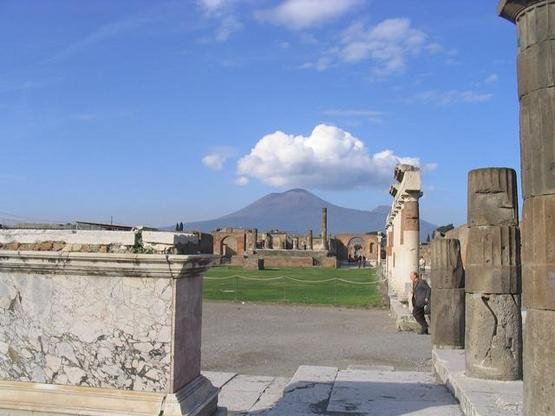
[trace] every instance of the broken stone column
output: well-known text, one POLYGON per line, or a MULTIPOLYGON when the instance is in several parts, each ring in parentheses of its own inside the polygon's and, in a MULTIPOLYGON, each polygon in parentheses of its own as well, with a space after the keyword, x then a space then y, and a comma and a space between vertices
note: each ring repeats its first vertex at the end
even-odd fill
POLYGON ((308 248, 309 250, 313 250, 313 230, 309 230, 308 237, 308 248))
POLYGON ((299 239, 296 237, 295 236, 292 240, 292 249, 294 250, 298 250, 299 246, 299 239))
POLYGON ((328 236, 327 217, 327 208, 322 208, 321 221, 321 235, 323 247, 324 250, 329 250, 328 236))
POLYGON ((468 240, 466 274, 466 326, 465 337, 466 359, 466 374, 471 377, 500 380, 516 380, 522 377, 522 343, 520 249, 520 238, 518 224, 518 209, 516 185, 516 171, 505 168, 487 168, 474 170, 469 173, 468 190, 468 240))
POLYGON ((459 239, 434 239, 431 244, 431 278, 432 288, 431 323, 432 343, 435 348, 441 348, 460 349, 464 348, 465 328, 465 275, 462 263, 459 239))
POLYGON ((499 5, 499 14, 517 25, 518 35, 518 93, 520 104, 520 136, 522 183, 524 200, 522 226, 522 270, 524 303, 528 310, 524 334, 524 414, 530 416, 546 416, 555 414, 555 385, 554 381, 555 362, 555 182, 555 2, 551 0, 502 0, 499 5))

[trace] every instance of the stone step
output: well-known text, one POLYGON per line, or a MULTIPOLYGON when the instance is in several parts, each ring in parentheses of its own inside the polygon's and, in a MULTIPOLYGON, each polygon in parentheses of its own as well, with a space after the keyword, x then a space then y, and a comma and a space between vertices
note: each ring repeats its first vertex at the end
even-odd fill
POLYGON ((220 389, 218 404, 219 407, 226 408, 230 416, 237 415, 252 415, 261 413, 270 409, 282 398, 283 391, 289 381, 288 378, 261 376, 238 375, 235 373, 228 373, 204 371, 203 375, 209 379, 215 387, 220 389))
POLYGON ((324 414, 328 403, 338 370, 336 367, 300 366, 286 387, 283 393, 283 397, 274 408, 264 414, 270 416, 311 416, 324 414))
POLYGON ((463 416, 458 403, 443 385, 438 384, 431 373, 392 371, 391 367, 365 367, 357 366, 341 371, 334 367, 300 366, 289 382, 283 378, 235 375, 229 379, 230 374, 204 374, 210 379, 220 384, 225 380, 221 387, 219 406, 227 407, 230 416, 313 416, 342 415, 371 416, 375 415, 448 416, 463 416))
POLYGON ((438 384, 431 373, 394 371, 358 370, 346 370, 338 372, 327 408, 327 412, 338 412, 342 414, 371 415, 449 416, 463 416, 458 403, 443 385, 438 384))

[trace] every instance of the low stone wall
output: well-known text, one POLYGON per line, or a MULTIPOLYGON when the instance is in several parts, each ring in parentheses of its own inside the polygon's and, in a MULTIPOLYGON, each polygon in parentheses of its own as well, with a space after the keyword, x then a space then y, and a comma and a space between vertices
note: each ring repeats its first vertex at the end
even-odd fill
POLYGON ((217 392, 200 374, 202 298, 202 274, 212 261, 212 256, 190 256, 39 252, 0 250, 0 408, 32 411, 77 414, 85 405, 92 414, 154 414, 175 415, 190 414, 195 409, 206 408, 207 416, 216 410, 217 392))
POLYGON ((311 257, 291 257, 270 256, 266 257, 263 257, 264 261, 264 268, 274 268, 297 267, 314 267, 314 259, 311 257))
POLYGON ((198 236, 194 234, 156 231, 108 231, 74 230, 2 229, 0 233, 0 250, 31 251, 50 251, 96 253, 139 253, 176 254, 194 254, 199 243, 198 236))
POLYGON ((337 268, 339 267, 339 263, 337 257, 333 256, 331 257, 326 257, 318 259, 316 259, 317 263, 317 265, 319 265, 326 268, 337 268))
MULTIPOLYGON (((280 257, 312 257, 316 258, 321 257, 327 257, 327 251, 315 250, 289 250, 275 249, 256 249, 255 255, 266 258, 269 257, 279 256, 280 257)), ((247 253, 252 256, 252 251, 251 253, 247 253)))

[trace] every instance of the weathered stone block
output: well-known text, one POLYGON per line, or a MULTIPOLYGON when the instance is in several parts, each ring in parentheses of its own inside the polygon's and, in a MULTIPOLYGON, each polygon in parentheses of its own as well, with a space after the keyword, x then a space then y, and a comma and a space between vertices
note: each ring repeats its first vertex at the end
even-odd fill
POLYGON ((460 244, 459 240, 453 239, 434 239, 431 244, 431 280, 433 289, 452 289, 465 287, 465 274, 462 263, 460 244))
POLYGON ((264 269, 264 265, 265 263, 263 258, 259 258, 254 256, 250 256, 245 260, 244 267, 245 269, 250 270, 262 270, 264 269))
POLYGON ((530 198, 524 201, 522 230, 523 234, 523 244, 522 255, 523 267, 522 271, 523 281, 523 293, 525 305, 530 308, 555 310, 555 195, 547 195, 530 198))
POLYGON ((532 45, 523 50, 518 57, 519 91, 519 97, 521 98, 535 91, 555 86, 555 66, 552 61, 552 56, 555 46, 555 40, 547 40, 532 45))
POLYGON ((523 3, 522 13, 519 14, 517 21, 519 45, 519 52, 523 51, 535 44, 552 38, 555 33, 555 18, 553 14, 555 11, 555 5, 552 1, 540 0, 511 0, 510 3, 523 3))
POLYGON ((78 414, 82 407, 72 412, 73 400, 82 400, 91 414, 150 414, 138 411, 149 402, 158 402, 158 410, 170 415, 204 414, 194 406, 215 407, 217 392, 200 374, 200 358, 202 303, 202 274, 211 262, 211 256, 128 255, 44 252, 0 252, 0 346, 0 365, 1 403, 3 408, 72 414, 78 414), (114 412, 116 400, 108 401, 108 396, 134 402, 126 411, 114 412), (49 390, 52 398, 45 400, 41 391, 49 390), (58 411, 48 407, 55 401, 58 411), (183 412, 175 412, 180 405, 183 412))
POLYGON ((464 348, 465 336, 465 289, 438 289, 434 287, 432 294, 431 317, 431 325, 432 343, 434 347, 441 348, 464 348))
POLYGON ((548 88, 534 91, 522 98, 521 103, 520 121, 521 129, 521 157, 522 185, 524 198, 542 195, 555 194, 555 142, 553 138, 555 131, 555 88, 548 88))
POLYGON ((520 235, 518 227, 512 226, 488 226, 486 227, 470 227, 468 236, 469 242, 467 249, 466 282, 466 292, 477 293, 521 294, 520 255, 520 235))
POLYGON ((518 201, 517 196, 516 173, 513 169, 503 168, 484 168, 470 171, 468 177, 468 226, 509 225, 518 225, 518 201))
POLYGON ((499 380, 519 380, 522 376, 522 337, 521 330, 522 324, 520 295, 491 295, 466 293, 466 302, 465 319, 466 325, 465 338, 466 360, 466 375, 470 377, 499 380))
POLYGON ((524 331, 524 407, 525 415, 536 416, 552 416, 555 412, 555 376, 553 372, 555 365, 555 311, 529 309, 527 315, 524 331))

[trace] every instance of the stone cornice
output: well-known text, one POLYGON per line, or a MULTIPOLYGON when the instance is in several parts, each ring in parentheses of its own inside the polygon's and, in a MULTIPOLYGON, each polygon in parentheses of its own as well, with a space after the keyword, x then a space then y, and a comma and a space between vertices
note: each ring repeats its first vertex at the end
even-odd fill
POLYGON ((60 252, 18 251, 0 250, 0 272, 16 272, 25 273, 48 274, 79 275, 105 277, 124 277, 177 279, 197 276, 207 270, 216 257, 211 255, 169 255, 147 254, 111 254, 60 252))
POLYGON ((515 23, 519 15, 527 8, 541 2, 547 3, 550 0, 501 0, 498 6, 498 14, 502 17, 514 23, 515 23))

